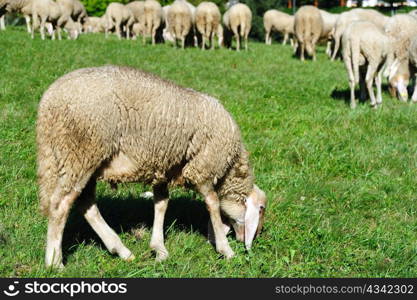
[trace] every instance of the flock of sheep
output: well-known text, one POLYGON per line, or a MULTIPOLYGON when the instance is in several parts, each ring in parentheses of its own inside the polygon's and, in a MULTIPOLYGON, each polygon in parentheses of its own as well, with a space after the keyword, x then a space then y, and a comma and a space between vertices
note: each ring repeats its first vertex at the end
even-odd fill
MULTIPOLYGON (((408 100, 408 85, 412 78, 416 83, 415 76, 417 69, 417 15, 415 10, 407 14, 399 14, 388 17, 372 9, 364 9, 358 8, 339 14, 331 14, 312 6, 303 6, 292 16, 276 10, 267 11, 264 16, 264 23, 266 34, 266 44, 271 44, 271 31, 278 31, 284 36, 283 44, 291 37, 291 43, 294 48, 294 53, 300 55, 301 60, 305 60, 305 50, 315 61, 316 57, 316 46, 319 41, 327 41, 327 47, 326 52, 333 61, 339 56, 343 59, 347 70, 351 92, 350 103, 352 108, 356 108, 355 85, 360 84, 360 99, 364 101, 368 93, 373 109, 382 104, 382 75, 388 76, 389 90, 391 95, 405 102, 408 100), (375 97, 374 85, 376 85, 377 93, 375 97)), ((417 102, 417 87, 415 87, 412 97, 412 102, 417 102)))
POLYGON ((156 43, 158 32, 164 41, 171 41, 176 45, 179 40, 183 49, 187 43, 196 46, 201 45, 203 50, 206 46, 206 42, 210 43, 211 48, 215 48, 214 37, 217 36, 219 45, 231 46, 231 40, 233 36, 237 39, 237 50, 240 50, 240 39, 244 39, 246 50, 248 46, 248 36, 251 29, 252 15, 251 11, 247 5, 235 2, 228 2, 228 9, 223 16, 223 20, 218 6, 212 2, 202 2, 196 7, 185 0, 176 0, 170 5, 162 7, 157 0, 133 1, 125 5, 118 2, 110 3, 102 17, 89 17, 82 3, 78 0, 0 0, 0 25, 4 23, 4 16, 6 12, 23 14, 26 20, 28 32, 34 37, 34 32, 39 28, 43 40, 46 28, 54 40, 56 32, 61 40, 61 30, 65 29, 68 33, 68 38, 76 39, 80 33, 93 33, 104 32, 107 38, 109 32, 115 32, 119 38, 135 39, 141 35, 145 44, 147 36, 152 39, 152 44, 156 43))

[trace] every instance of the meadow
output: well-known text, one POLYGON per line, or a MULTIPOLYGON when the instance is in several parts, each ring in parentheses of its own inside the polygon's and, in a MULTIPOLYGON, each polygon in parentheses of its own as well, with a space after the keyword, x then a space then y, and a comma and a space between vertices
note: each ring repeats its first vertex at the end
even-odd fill
POLYGON ((238 52, 222 49, 207 51, 189 48, 184 51, 174 49, 171 45, 144 46, 138 41, 119 41, 113 37, 106 41, 102 35, 83 35, 76 41, 31 40, 22 27, 10 27, 0 35, 0 277, 315 277, 416 277, 417 270, 417 106, 398 102, 384 92, 382 109, 372 110, 366 102, 351 110, 347 102, 349 95, 347 77, 342 61, 330 62, 320 46, 317 62, 302 62, 292 56, 291 48, 274 43, 271 47, 254 41, 249 44, 250 50, 238 52), (153 212, 153 201, 139 195, 150 188, 139 184, 127 184, 114 191, 105 183, 99 183, 97 197, 103 216, 119 234, 126 245, 136 255, 136 260, 128 263, 109 253, 76 210, 72 212, 64 234, 64 254, 66 266, 62 273, 44 268, 44 251, 47 221, 39 212, 37 195, 35 129, 37 106, 43 93, 52 82, 62 75, 76 69, 107 64, 127 65, 148 71, 187 87, 217 96, 239 125, 255 171, 257 184, 266 191, 269 200, 264 231, 254 243, 250 254, 230 234, 229 241, 237 256, 230 260, 221 259, 206 239, 208 215, 199 194, 181 189, 172 190, 165 226, 166 245, 171 257, 163 263, 155 262, 149 244, 153 212))

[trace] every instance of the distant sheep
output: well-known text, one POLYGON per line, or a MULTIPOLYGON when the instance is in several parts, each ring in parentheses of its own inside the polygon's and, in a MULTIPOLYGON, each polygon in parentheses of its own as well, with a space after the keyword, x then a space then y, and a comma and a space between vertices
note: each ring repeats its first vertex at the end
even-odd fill
POLYGON ((219 26, 221 26, 221 16, 220 11, 218 7, 215 3, 211 2, 201 2, 196 9, 195 21, 197 29, 202 36, 202 49, 204 50, 206 46, 206 41, 210 41, 211 49, 214 49, 214 36, 215 36, 219 26))
POLYGON ((167 20, 169 28, 168 29, 172 36, 174 37, 175 41, 174 45, 177 46, 176 41, 179 40, 181 41, 181 48, 184 49, 185 47, 185 43, 187 35, 192 31, 194 17, 189 5, 187 3, 189 2, 182 0, 176 0, 171 5, 168 10, 167 15, 167 20))
POLYGON ((322 34, 323 30, 323 20, 319 9, 313 6, 306 5, 299 8, 295 15, 294 26, 294 30, 297 41, 297 45, 301 60, 304 61, 305 57, 305 51, 307 51, 308 55, 312 57, 313 60, 316 60, 316 45, 320 38, 322 34))
POLYGON ((391 40, 378 26, 371 22, 367 21, 358 21, 353 23, 347 27, 342 36, 342 46, 343 58, 348 74, 351 94, 350 101, 351 108, 356 108, 355 91, 356 84, 360 83, 361 91, 361 98, 365 99, 365 85, 371 100, 371 106, 374 108, 382 104, 382 93, 381 89, 382 75, 384 64, 391 66, 394 57, 391 40), (375 96, 373 87, 374 81, 377 88, 377 96, 375 96))
POLYGON ((248 155, 242 143, 239 127, 217 99, 190 89, 183 88, 150 74, 128 67, 105 66, 74 71, 56 80, 47 90, 40 101, 36 128, 38 153, 38 178, 41 209, 48 218, 48 230, 45 262, 47 266, 62 267, 62 236, 69 212, 73 204, 77 204, 87 221, 100 237, 108 250, 126 260, 134 259, 132 252, 124 246, 121 240, 103 219, 95 202, 96 180, 103 180, 114 184, 124 182, 141 182, 153 185, 155 214, 150 245, 156 253, 157 260, 164 260, 169 256, 164 244, 163 225, 169 197, 168 184, 191 187, 202 194, 208 209, 212 226, 214 230, 216 250, 227 258, 233 257, 235 252, 230 248, 226 235, 230 224, 235 230, 237 239, 245 242, 246 248, 250 249, 254 238, 261 231, 266 203, 265 195, 254 183, 254 178, 248 155))
POLYGON ((144 3, 144 13, 142 25, 142 29, 144 30, 143 39, 144 45, 146 41, 146 36, 150 36, 152 40, 152 45, 155 45, 156 39, 156 35, 157 31, 161 25, 163 16, 162 15, 162 8, 158 1, 152 0, 146 0, 144 3))
POLYGON ((249 33, 251 29, 252 17, 252 13, 249 7, 246 4, 238 3, 233 5, 227 10, 223 16, 223 23, 225 27, 225 40, 227 36, 227 42, 228 46, 231 46, 231 42, 230 37, 232 33, 235 38, 237 45, 235 50, 240 51, 240 39, 243 38, 245 43, 245 50, 248 50, 248 39, 249 33))
POLYGON ((390 18, 385 27, 385 32, 394 42, 394 47, 395 61, 392 68, 391 67, 389 77, 390 91, 393 98, 397 95, 400 101, 408 101, 408 94, 407 87, 410 79, 409 62, 409 50, 413 39, 417 34, 417 19, 410 15, 406 14, 399 14, 390 18))
POLYGON ((335 27, 333 36, 334 42, 334 47, 332 56, 332 60, 335 60, 339 52, 341 38, 343 33, 349 25, 355 21, 369 21, 373 23, 382 30, 384 28, 386 23, 388 22, 389 18, 385 16, 377 11, 372 9, 367 9, 357 8, 343 13, 338 17, 335 27))
POLYGON ((106 28, 105 33, 108 38, 108 33, 111 27, 115 26, 116 34, 120 40, 122 36, 123 28, 125 28, 125 35, 127 39, 130 39, 130 31, 132 27, 134 22, 134 18, 132 13, 130 9, 124 5, 120 3, 116 2, 111 2, 108 6, 105 13, 106 19, 106 28))
POLYGON ((292 16, 274 9, 266 11, 263 18, 264 27, 265 31, 265 42, 267 45, 271 45, 272 41, 271 35, 273 31, 277 31, 283 35, 283 41, 282 43, 284 46, 290 37, 291 44, 292 46, 293 42, 292 38, 294 33, 294 16, 292 16))

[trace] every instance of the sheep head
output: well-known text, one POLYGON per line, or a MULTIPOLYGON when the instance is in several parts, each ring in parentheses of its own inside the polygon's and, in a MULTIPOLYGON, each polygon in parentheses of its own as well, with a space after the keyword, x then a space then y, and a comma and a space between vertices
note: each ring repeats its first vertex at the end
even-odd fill
MULTIPOLYGON (((228 200, 221 201, 221 207, 222 213, 225 218, 224 221, 232 226, 235 232, 237 240, 244 242, 247 250, 251 248, 254 238, 259 235, 262 229, 264 220, 264 216, 266 205, 266 198, 265 194, 258 186, 254 185, 252 190, 244 202, 240 202, 228 200)), ((227 232, 230 226, 225 226, 227 232)))

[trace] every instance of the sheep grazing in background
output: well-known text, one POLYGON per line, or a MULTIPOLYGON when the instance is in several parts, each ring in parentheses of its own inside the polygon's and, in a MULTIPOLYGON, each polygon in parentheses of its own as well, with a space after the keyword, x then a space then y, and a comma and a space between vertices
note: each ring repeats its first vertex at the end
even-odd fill
POLYGON ((106 31, 105 29, 106 38, 108 37, 108 33, 113 25, 115 28, 116 34, 120 40, 122 37, 122 33, 127 37, 125 38, 130 39, 130 32, 134 22, 134 18, 132 13, 130 9, 124 5, 120 3, 116 2, 111 2, 108 6, 105 13, 106 19, 106 31))
POLYGON ((105 31, 105 22, 104 18, 100 17, 88 17, 83 25, 83 32, 88 33, 104 33, 105 31))
POLYGON ((261 231, 266 203, 265 195, 254 183, 254 178, 248 155, 242 143, 239 127, 217 99, 190 89, 184 88, 145 72, 127 67, 105 66, 74 71, 60 78, 49 87, 40 101, 37 120, 38 176, 41 209, 48 218, 46 257, 46 266, 62 267, 62 235, 71 206, 77 203, 87 221, 100 237, 111 253, 116 253, 125 260, 132 260, 134 256, 102 218, 95 202, 96 180, 103 180, 115 184, 123 182, 141 182, 153 185, 155 212, 150 247, 155 250, 157 261, 168 258, 168 252, 164 245, 163 224, 169 197, 168 184, 191 187, 202 194, 208 209, 215 237, 216 250, 227 258, 233 257, 234 253, 227 240, 225 228, 232 224, 238 240, 245 242, 246 248, 250 250, 254 237, 261 231))
POLYGON ((300 55, 301 60, 304 61, 305 57, 305 51, 307 51, 308 55, 312 57, 313 60, 316 60, 316 45, 322 35, 323 29, 323 20, 319 9, 313 6, 306 5, 299 8, 295 15, 294 26, 294 30, 297 41, 297 47, 296 51, 298 51, 300 55))
MULTIPOLYGON (((44 40, 45 38, 45 33, 46 23, 49 22, 52 24, 53 28, 55 28, 61 15, 61 10, 59 5, 55 2, 51 0, 32 0, 32 28, 31 32, 32 40, 34 37, 35 30, 39 25, 41 35, 41 39, 44 40)), ((52 38, 56 38, 54 32, 52 38)))
POLYGON ((83 4, 78 0, 72 0, 74 3, 74 8, 71 16, 75 23, 77 24, 79 32, 81 33, 82 31, 82 26, 88 17, 87 12, 83 4))
POLYGON ((202 45, 201 47, 203 51, 206 46, 206 41, 210 41, 211 49, 214 49, 214 37, 220 25, 221 21, 221 16, 220 11, 218 7, 215 3, 211 2, 201 2, 196 9, 196 13, 195 18, 197 30, 199 31, 202 36, 202 45))
POLYGON ((240 3, 236 3, 227 10, 223 16, 223 23, 225 28, 224 38, 230 48, 231 44, 231 40, 230 38, 233 33, 234 38, 235 37, 237 45, 236 50, 240 52, 240 38, 243 38, 245 43, 245 49, 248 50, 248 39, 249 33, 251 29, 252 17, 252 13, 250 9, 247 5, 240 3))
POLYGON ((343 33, 346 29, 352 22, 359 21, 369 21, 373 23, 381 29, 383 29, 388 21, 390 17, 387 17, 373 9, 365 9, 357 8, 351 10, 347 12, 342 13, 337 20, 335 25, 333 37, 334 41, 334 47, 332 57, 332 61, 335 60, 339 52, 341 38, 343 33))
POLYGON ((31 24, 32 12, 32 0, 6 0, 6 11, 9 13, 19 13, 23 15, 25 19, 28 33, 31 34, 32 28, 31 24))
POLYGON ((394 41, 395 41, 394 48, 395 61, 389 71, 389 80, 390 92, 393 97, 398 96, 399 100, 404 102, 408 100, 408 94, 407 87, 410 79, 409 60, 409 50, 413 39, 417 34, 417 19, 410 15, 406 14, 399 14, 390 18, 385 27, 386 34, 394 41))
POLYGON ((165 25, 165 26, 162 33, 163 39, 166 43, 168 41, 172 43, 175 43, 175 39, 174 37, 169 30, 170 28, 168 20, 168 10, 169 10, 171 6, 169 5, 167 5, 162 7, 162 14, 163 22, 165 25))
POLYGON ((265 42, 268 46, 272 44, 272 39, 271 34, 273 31, 277 31, 283 35, 283 40, 282 44, 285 45, 289 38, 292 46, 293 45, 294 23, 294 16, 292 16, 274 9, 266 11, 263 17, 263 21, 265 30, 265 42))
POLYGON ((189 6, 186 1, 182 0, 176 0, 169 8, 167 14, 168 30, 174 38, 175 42, 174 45, 177 46, 177 40, 180 40, 182 49, 186 48, 185 47, 185 43, 187 35, 191 32, 193 24, 193 15, 191 10, 189 6))
POLYGON ((332 50, 331 47, 336 23, 340 15, 339 14, 335 14, 329 13, 323 10, 319 10, 322 17, 323 23, 323 28, 321 36, 321 39, 325 39, 327 42, 326 53, 330 58, 332 54, 332 50))
POLYGON ((350 24, 343 34, 342 39, 342 48, 343 58, 348 74, 351 93, 350 102, 351 108, 356 108, 355 91, 355 87, 359 82, 361 90, 361 98, 364 100, 366 94, 365 89, 365 84, 371 101, 371 106, 374 108, 382 104, 382 93, 381 88, 382 76, 382 72, 384 65, 391 66, 394 58, 392 41, 378 26, 371 22, 367 21, 360 21, 350 24), (375 97, 373 87, 374 79, 377 89, 377 97, 375 97))
POLYGON ((142 29, 144 30, 143 39, 143 43, 146 44, 146 36, 150 36, 152 40, 152 45, 155 45, 156 39, 156 34, 158 30, 162 23, 162 8, 158 1, 152 0, 146 0, 144 3, 144 20, 142 29))
POLYGON ((132 13, 134 20, 134 24, 132 29, 134 33, 135 36, 144 35, 144 29, 143 31, 144 25, 144 1, 134 1, 127 3, 126 6, 132 13))

